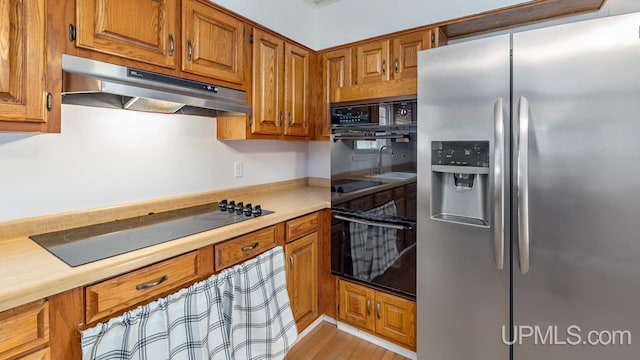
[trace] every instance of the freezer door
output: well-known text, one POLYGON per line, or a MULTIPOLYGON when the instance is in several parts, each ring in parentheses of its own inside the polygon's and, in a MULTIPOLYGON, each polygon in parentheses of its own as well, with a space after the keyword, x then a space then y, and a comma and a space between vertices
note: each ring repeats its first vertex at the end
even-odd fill
POLYGON ((417 331, 417 350, 419 359, 442 360, 503 360, 509 358, 509 347, 501 342, 502 325, 509 329, 509 245, 505 241, 503 228, 508 230, 508 208, 509 178, 505 168, 509 160, 505 148, 509 143, 510 73, 509 59, 510 47, 509 35, 468 42, 425 51, 419 54, 418 105, 418 183, 417 304, 418 308, 417 331), (457 157, 455 164, 447 163, 447 156, 457 157), (482 154, 487 143, 489 152, 482 154), (475 161, 470 165, 465 156, 475 161), (432 157, 432 151, 439 155, 432 157))
POLYGON ((640 358, 640 168, 640 148, 638 138, 640 131, 640 14, 630 14, 513 34, 513 79, 514 141, 521 140, 513 157, 520 186, 514 185, 517 224, 514 258, 514 323, 518 326, 516 334, 527 334, 514 347, 514 360, 624 360, 640 358))

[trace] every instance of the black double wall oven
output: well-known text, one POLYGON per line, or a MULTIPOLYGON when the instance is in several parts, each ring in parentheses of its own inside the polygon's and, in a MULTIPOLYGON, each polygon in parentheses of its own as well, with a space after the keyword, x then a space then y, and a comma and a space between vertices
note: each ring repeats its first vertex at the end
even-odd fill
POLYGON ((406 297, 415 298, 416 287, 416 99, 396 99, 392 101, 381 101, 353 104, 332 104, 332 139, 331 143, 332 199, 331 271, 337 276, 394 292, 406 297))

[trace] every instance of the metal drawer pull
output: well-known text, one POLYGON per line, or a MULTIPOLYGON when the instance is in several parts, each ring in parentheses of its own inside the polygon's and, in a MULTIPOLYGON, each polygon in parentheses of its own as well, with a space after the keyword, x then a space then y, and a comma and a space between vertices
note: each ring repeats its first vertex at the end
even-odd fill
POLYGON ((245 246, 240 249, 244 252, 250 251, 258 247, 259 243, 260 242, 257 242, 250 246, 245 246))
POLYGON ((399 62, 398 58, 395 58, 394 62, 395 70, 396 73, 399 73, 399 62))
POLYGON ((383 60, 382 63, 382 74, 385 75, 386 75, 386 60, 383 60))
POLYGON ((367 315, 371 315, 370 307, 371 305, 371 300, 372 299, 368 298, 367 297, 366 306, 367 315))
POLYGON ((376 311, 378 320, 379 319, 381 318, 381 312, 380 314, 381 305, 379 301, 378 301, 376 305, 376 311))
POLYGON ((136 286, 136 290, 140 291, 141 290, 145 290, 156 286, 161 284, 169 279, 169 275, 165 275, 160 278, 160 279, 156 281, 151 283, 141 284, 136 286))
POLYGON ((293 255, 289 255, 290 266, 290 270, 293 271, 294 265, 294 260, 293 255))
POLYGON ((175 48, 175 44, 173 34, 171 33, 170 32, 168 36, 169 38, 169 56, 172 57, 174 53, 175 48))
POLYGON ((188 47, 187 54, 187 60, 190 61, 192 60, 193 51, 193 47, 192 42, 189 38, 187 44, 188 47))

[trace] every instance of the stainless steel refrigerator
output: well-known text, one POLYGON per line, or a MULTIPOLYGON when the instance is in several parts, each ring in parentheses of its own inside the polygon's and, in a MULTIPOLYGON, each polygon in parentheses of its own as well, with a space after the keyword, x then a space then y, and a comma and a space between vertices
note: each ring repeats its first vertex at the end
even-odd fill
POLYGON ((615 360, 640 359, 640 14, 636 13, 568 24, 455 44, 419 53, 418 108, 418 157, 417 330, 418 358, 429 360, 511 359, 522 360, 615 360), (617 337, 615 345, 606 334, 617 337))

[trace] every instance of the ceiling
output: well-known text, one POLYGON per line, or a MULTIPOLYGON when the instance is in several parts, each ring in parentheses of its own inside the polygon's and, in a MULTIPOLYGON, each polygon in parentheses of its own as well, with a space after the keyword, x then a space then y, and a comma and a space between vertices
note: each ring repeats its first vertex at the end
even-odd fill
POLYGON ((319 7, 327 5, 338 1, 340 0, 303 0, 307 3, 313 6, 314 7, 319 7))

